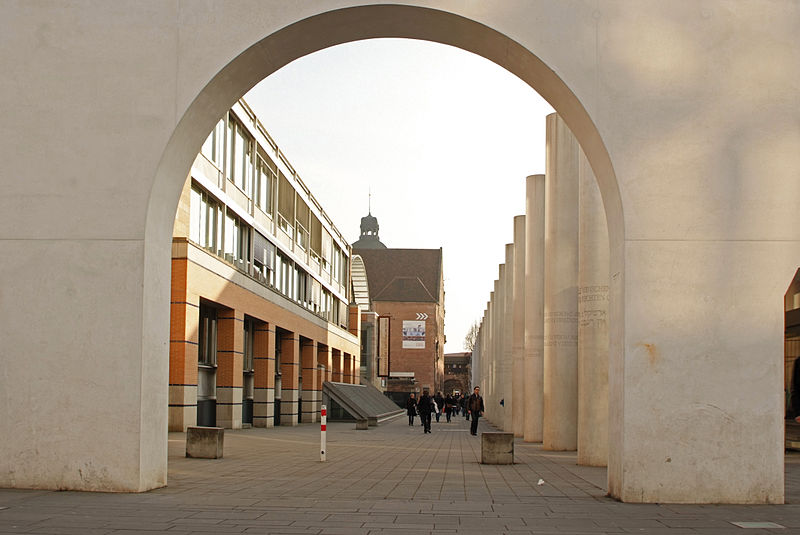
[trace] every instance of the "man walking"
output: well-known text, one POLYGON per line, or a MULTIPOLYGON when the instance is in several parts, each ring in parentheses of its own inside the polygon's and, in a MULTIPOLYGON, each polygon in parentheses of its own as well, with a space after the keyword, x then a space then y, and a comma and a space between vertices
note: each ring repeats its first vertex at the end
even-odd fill
POLYGON ((424 433, 431 433, 431 413, 433 409, 434 402, 430 395, 428 390, 423 390, 423 393, 418 402, 417 406, 424 429, 424 433))
POLYGON ((482 398, 479 393, 481 389, 475 385, 473 394, 469 398, 466 405, 467 412, 471 417, 471 430, 470 428, 471 435, 476 436, 477 434, 478 421, 479 417, 483 415, 484 409, 484 403, 482 398))

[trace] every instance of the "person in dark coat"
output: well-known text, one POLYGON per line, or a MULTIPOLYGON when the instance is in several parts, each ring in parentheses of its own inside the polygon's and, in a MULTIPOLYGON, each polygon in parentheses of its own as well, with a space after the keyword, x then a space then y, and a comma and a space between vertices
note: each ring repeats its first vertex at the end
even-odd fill
POLYGON ((431 414, 434 409, 434 403, 428 391, 429 390, 424 390, 417 404, 417 408, 424 428, 424 433, 431 433, 431 414))
POLYGON ((441 415, 444 408, 445 401, 443 396, 441 392, 437 392, 434 398, 436 404, 435 409, 435 414, 436 422, 438 423, 441 415))
POLYGON ((406 404, 407 413, 409 421, 409 426, 414 426, 414 418, 417 413, 417 401, 415 398, 415 394, 412 392, 406 404))
POLYGON ((466 420, 469 420, 470 414, 467 407, 468 403, 468 397, 462 394, 461 396, 460 403, 462 409, 466 420))
POLYGON ((467 412, 472 418, 471 427, 470 431, 473 436, 477 435, 478 420, 481 415, 482 417, 484 410, 484 403, 482 398, 479 393, 481 389, 475 385, 473 394, 468 398, 467 405, 467 412))
POLYGON ((446 420, 449 424, 451 421, 451 416, 453 412, 454 408, 454 404, 455 402, 454 397, 450 394, 448 394, 445 399, 445 410, 446 420))

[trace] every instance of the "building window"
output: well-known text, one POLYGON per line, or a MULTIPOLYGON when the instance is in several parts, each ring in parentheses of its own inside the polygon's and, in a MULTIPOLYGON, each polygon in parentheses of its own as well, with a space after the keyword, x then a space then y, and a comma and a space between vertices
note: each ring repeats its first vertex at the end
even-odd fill
POLYGON ((217 360, 217 309, 213 307, 201 303, 199 309, 199 315, 200 317, 198 338, 199 342, 198 353, 198 364, 202 366, 216 366, 217 360))
POLYGON ((295 191, 286 177, 282 172, 279 172, 278 203, 278 223, 280 228, 290 236, 293 236, 293 227, 295 219, 295 210, 294 205, 295 195, 295 191))
POLYGON ((273 216, 273 200, 276 176, 275 171, 275 165, 268 157, 259 155, 256 177, 255 192, 255 201, 257 206, 264 212, 273 216))
POLYGON ((244 326, 243 371, 246 373, 254 371, 254 346, 255 324, 253 318, 245 317, 244 326))
POLYGON ((249 196, 253 196, 251 191, 253 168, 253 140, 246 131, 243 126, 230 117, 228 129, 227 152, 229 161, 228 168, 228 177, 235 185, 249 196))
POLYGON ((201 152, 207 159, 216 164, 217 167, 221 168, 223 164, 222 157, 222 150, 225 127, 224 120, 220 120, 211 132, 211 133, 204 143, 201 149, 201 152))
POLYGON ((222 205, 206 192, 193 185, 190 200, 190 230, 189 237, 193 242, 215 254, 221 254, 221 237, 222 205))
POLYGON ((254 275, 271 286, 275 286, 275 269, 276 247, 268 241, 266 237, 254 230, 254 256, 253 260, 254 266, 254 275))

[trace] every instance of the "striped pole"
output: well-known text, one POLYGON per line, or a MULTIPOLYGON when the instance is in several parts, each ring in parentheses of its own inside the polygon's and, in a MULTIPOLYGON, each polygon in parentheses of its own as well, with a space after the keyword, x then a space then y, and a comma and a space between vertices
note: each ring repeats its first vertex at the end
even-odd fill
POLYGON ((321 432, 320 461, 325 463, 326 459, 326 428, 327 412, 326 405, 321 405, 321 432))

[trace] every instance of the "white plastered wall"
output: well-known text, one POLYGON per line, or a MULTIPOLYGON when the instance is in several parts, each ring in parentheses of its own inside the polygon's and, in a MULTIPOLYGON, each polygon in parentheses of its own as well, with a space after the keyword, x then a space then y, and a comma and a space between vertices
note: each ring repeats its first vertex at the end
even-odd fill
POLYGON ((512 70, 551 102, 578 138, 598 178, 608 218, 611 254, 610 492, 625 501, 778 502, 783 500, 782 439, 782 297, 800 257, 795 201, 800 191, 800 46, 796 38, 800 9, 796 2, 663 2, 656 0, 459 2, 442 0, 411 2, 465 17, 384 6, 336 13, 265 38, 305 17, 360 3, 350 1, 201 3, 130 0, 44 4, 18 0, 0 6, 0 64, 4 74, 0 89, 3 173, 0 177, 0 277, 4 281, 0 301, 0 437, 0 484, 4 486, 142 491, 166 482, 166 450, 169 235, 179 192, 191 161, 213 123, 237 97, 275 69, 300 55, 335 43, 375 36, 415 37, 441 41, 472 50, 512 70))

